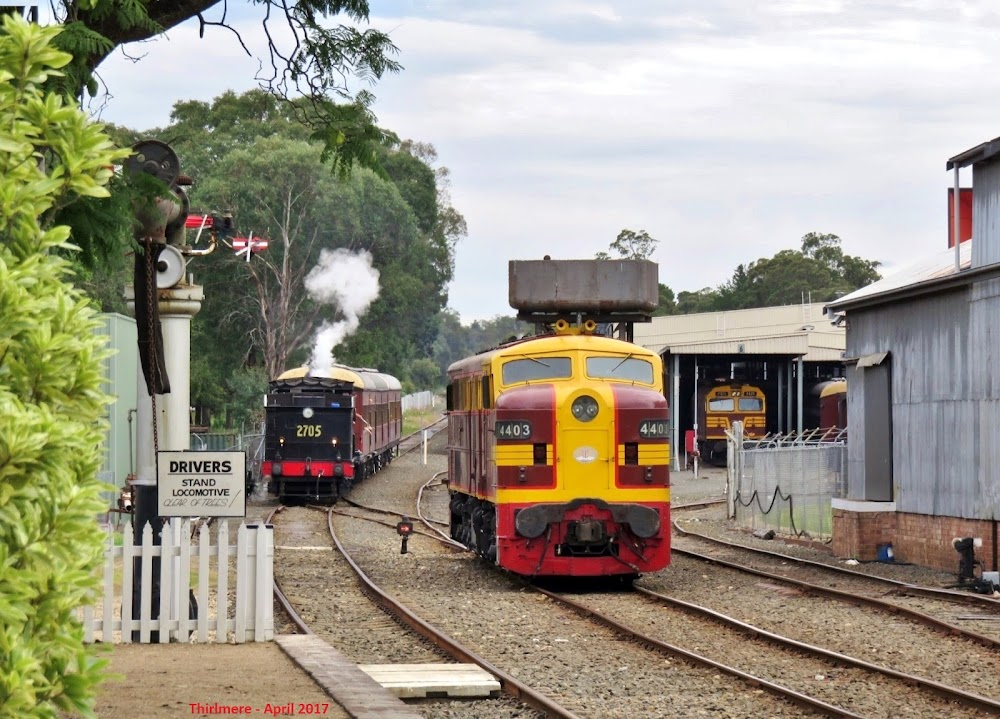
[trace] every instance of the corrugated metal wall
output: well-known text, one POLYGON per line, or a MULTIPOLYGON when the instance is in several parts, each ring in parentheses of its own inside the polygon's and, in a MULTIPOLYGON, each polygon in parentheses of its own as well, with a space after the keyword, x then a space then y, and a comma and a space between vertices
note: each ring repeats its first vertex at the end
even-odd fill
POLYGON ((972 268, 994 263, 1000 262, 1000 163, 995 161, 973 165, 973 223, 972 268))
MULTIPOLYGON (((110 313, 99 315, 104 324, 97 332, 108 336, 108 345, 114 354, 104 362, 104 391, 116 398, 108 408, 107 420, 109 424, 105 445, 105 459, 102 469, 102 475, 110 483, 122 487, 133 463, 130 452, 130 426, 128 422, 128 411, 136 409, 138 363, 137 332, 134 319, 123 315, 110 313)), ((114 496, 108 499, 114 501, 114 496)))
MULTIPOLYGON (((974 288, 849 313, 848 356, 857 357, 885 351, 891 352, 893 497, 898 511, 981 519, 1000 518, 1000 378, 995 364, 1000 357, 1000 330, 995 323, 1000 314, 1000 283, 990 282, 974 288)), ((852 430, 849 445, 849 499, 864 500, 864 436, 852 430)), ((860 382, 849 381, 848 427, 859 427, 864 414, 864 396, 860 382)))
MULTIPOLYGON (((847 499, 866 500, 864 489, 866 446, 866 433, 858 428, 864 428, 864 401, 863 384, 858 380, 856 368, 852 365, 846 368, 847 384, 847 423, 850 433, 847 452, 847 472, 848 482, 847 499)), ((851 318, 852 326, 848 334, 849 339, 854 332, 854 318, 851 318)), ((858 355, 850 350, 849 344, 848 355, 853 357, 858 355)), ((859 321, 857 325, 862 326, 865 322, 859 321)))
POLYGON ((979 427, 972 450, 979 459, 976 476, 983 505, 988 504, 994 508, 993 518, 1000 518, 1000 430, 1000 332, 997 324, 1000 313, 1000 280, 991 280, 973 285, 969 307, 970 357, 970 398, 979 405, 972 410, 979 427))

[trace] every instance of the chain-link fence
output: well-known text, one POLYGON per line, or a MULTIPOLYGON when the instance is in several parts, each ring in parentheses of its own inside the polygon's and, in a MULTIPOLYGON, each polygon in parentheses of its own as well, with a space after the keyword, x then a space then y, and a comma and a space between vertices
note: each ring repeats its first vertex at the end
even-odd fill
POLYGON ((841 429, 814 430, 800 434, 770 435, 758 440, 744 440, 742 423, 737 422, 728 436, 728 487, 729 515, 739 526, 754 530, 771 530, 781 534, 826 539, 832 537, 832 519, 831 498, 847 496, 847 432, 841 429))
POLYGON ((248 495, 248 499, 263 499, 266 494, 266 487, 261 480, 261 466, 263 459, 263 433, 240 434, 236 433, 204 432, 191 432, 190 449, 196 451, 246 451, 247 470, 251 472, 251 480, 254 490, 248 495))

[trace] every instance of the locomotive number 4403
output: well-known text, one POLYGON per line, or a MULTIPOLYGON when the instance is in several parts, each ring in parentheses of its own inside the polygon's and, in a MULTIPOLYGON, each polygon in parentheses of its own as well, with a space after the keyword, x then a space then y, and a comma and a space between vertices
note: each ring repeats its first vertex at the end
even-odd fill
POLYGON ((522 439, 527 439, 531 437, 532 430, 531 425, 528 421, 518 420, 497 420, 495 426, 495 432, 497 439, 511 440, 522 439))
POLYGON ((319 424, 298 424, 296 427, 296 437, 322 437, 322 426, 319 424))
POLYGON ((667 422, 664 420, 643 420, 639 423, 638 432, 641 438, 668 438, 668 431, 667 422))

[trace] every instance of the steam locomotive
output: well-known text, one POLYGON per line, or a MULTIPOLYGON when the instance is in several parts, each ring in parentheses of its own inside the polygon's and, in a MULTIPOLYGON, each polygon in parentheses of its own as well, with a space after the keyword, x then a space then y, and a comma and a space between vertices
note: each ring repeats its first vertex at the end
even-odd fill
POLYGON ((402 431, 401 384, 395 377, 372 370, 335 365, 326 370, 313 372, 305 366, 285 372, 270 382, 265 401, 264 457, 261 471, 270 493, 284 500, 303 500, 331 502, 346 494, 353 485, 388 464, 397 453, 402 431))

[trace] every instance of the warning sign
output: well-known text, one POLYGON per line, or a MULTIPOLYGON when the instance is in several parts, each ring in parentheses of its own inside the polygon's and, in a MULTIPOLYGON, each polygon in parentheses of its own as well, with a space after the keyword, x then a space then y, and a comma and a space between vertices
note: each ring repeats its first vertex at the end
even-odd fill
POLYGON ((246 516, 246 456, 244 452, 218 452, 162 451, 157 453, 157 479, 158 515, 164 517, 190 517, 197 516, 242 517, 246 516))

